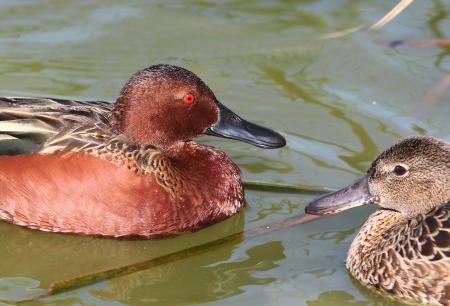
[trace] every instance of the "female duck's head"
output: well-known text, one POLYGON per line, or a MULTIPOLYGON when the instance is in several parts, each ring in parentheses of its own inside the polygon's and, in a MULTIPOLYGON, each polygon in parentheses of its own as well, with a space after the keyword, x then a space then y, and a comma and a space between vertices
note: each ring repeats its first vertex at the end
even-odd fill
POLYGON ((357 206, 368 204, 377 204, 383 208, 401 213, 406 217, 411 217, 428 212, 435 207, 442 205, 450 200, 450 144, 446 142, 429 137, 412 137, 404 139, 381 154, 373 163, 367 173, 350 186, 317 199, 309 204, 306 208, 306 213, 317 214, 333 214, 357 206))
POLYGON ((187 70, 176 66, 160 64, 139 71, 130 78, 123 88, 116 102, 113 114, 113 121, 116 129, 128 136, 132 140, 141 144, 151 144, 164 149, 179 142, 189 141, 197 136, 207 134, 228 138, 237 139, 264 148, 277 148, 285 145, 285 139, 279 134, 267 128, 245 121, 218 101, 210 88, 198 77, 193 73, 187 70))

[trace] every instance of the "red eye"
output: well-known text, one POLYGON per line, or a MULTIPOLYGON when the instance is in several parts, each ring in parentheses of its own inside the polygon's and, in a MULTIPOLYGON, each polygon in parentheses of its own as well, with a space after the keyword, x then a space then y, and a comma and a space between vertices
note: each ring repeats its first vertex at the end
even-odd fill
POLYGON ((194 95, 189 93, 190 94, 186 94, 183 98, 183 102, 186 104, 192 104, 195 100, 195 99, 194 95))

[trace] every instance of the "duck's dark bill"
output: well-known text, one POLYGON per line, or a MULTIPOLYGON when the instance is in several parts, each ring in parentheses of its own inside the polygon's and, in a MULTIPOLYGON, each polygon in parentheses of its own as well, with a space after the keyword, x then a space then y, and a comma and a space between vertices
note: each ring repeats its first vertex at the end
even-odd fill
POLYGON ((219 118, 216 124, 207 130, 207 134, 210 135, 238 140, 263 148, 278 148, 283 147, 286 143, 286 139, 278 133, 272 130, 247 121, 241 118, 218 101, 215 101, 219 109, 219 118))
POLYGON ((353 207, 374 203, 375 197, 371 195, 368 185, 369 174, 366 174, 349 186, 335 192, 327 194, 309 203, 305 209, 306 213, 318 215, 334 214, 353 207))

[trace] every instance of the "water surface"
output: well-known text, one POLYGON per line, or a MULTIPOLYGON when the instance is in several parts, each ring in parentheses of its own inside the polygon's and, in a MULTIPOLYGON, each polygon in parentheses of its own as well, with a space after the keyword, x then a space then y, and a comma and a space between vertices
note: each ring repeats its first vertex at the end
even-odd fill
MULTIPOLYGON (((450 139, 449 92, 433 107, 424 107, 423 97, 450 69, 449 48, 401 49, 384 48, 375 42, 399 39, 433 39, 450 37, 450 1, 417 1, 373 38, 363 32, 334 39, 323 39, 324 35, 361 25, 371 25, 392 8, 396 1, 295 1, 281 0, 247 1, 242 0, 202 1, 59 1, 55 0, 27 1, 4 0, 0 4, 0 95, 45 96, 113 101, 125 80, 135 71, 155 63, 170 63, 183 66, 197 73, 208 83, 222 102, 244 117, 278 130, 287 138, 288 146, 280 150, 263 150, 238 142, 206 137, 199 141, 224 149, 242 169, 244 179, 333 187, 343 186, 365 171, 373 158, 382 150, 405 135, 422 134, 450 139)), ((226 246, 222 249, 45 299, 33 304, 44 305, 181 305, 196 304, 219 305, 379 305, 398 304, 361 286, 350 277, 344 266, 347 249, 357 230, 373 209, 369 207, 351 210, 341 214, 226 246)), ((40 292, 52 281, 147 259, 241 231, 302 214, 306 204, 314 196, 279 194, 247 190, 248 207, 242 213, 226 221, 196 233, 159 241, 121 241, 43 233, 0 222, 0 300, 9 304, 40 292)))

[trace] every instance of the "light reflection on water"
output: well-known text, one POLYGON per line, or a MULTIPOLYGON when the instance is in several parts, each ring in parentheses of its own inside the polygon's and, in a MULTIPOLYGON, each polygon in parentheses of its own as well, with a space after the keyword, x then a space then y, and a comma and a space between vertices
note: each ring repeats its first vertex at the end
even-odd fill
MULTIPOLYGON (((423 108, 423 98, 428 89, 450 70, 449 49, 389 49, 378 46, 371 37, 363 33, 332 40, 317 39, 322 35, 363 24, 372 24, 392 7, 392 1, 241 1, 143 1, 131 3, 101 0, 72 2, 42 1, 1 1, 0 6, 0 86, 2 95, 26 95, 113 100, 125 80, 135 70, 157 62, 165 62, 184 66, 196 72, 210 85, 219 99, 246 118, 279 130, 288 139, 288 146, 280 150, 261 150, 241 143, 207 137, 198 141, 223 148, 241 168, 245 179, 336 187, 343 186, 365 170, 376 155, 400 137, 413 134, 426 134, 450 139, 448 94, 432 108, 423 108)), ((348 246, 359 226, 373 209, 361 208, 236 244, 225 245, 222 249, 43 300, 38 304, 57 305, 161 305, 204 304, 225 305, 373 305, 398 304, 355 283, 345 269, 344 262, 348 246)), ((292 195, 247 191, 248 206, 243 213, 222 223, 199 232, 161 241, 120 241, 42 233, 0 223, 1 258, 0 301, 12 301, 35 294, 36 287, 46 288, 51 281, 147 259, 240 231, 301 214, 312 195, 292 195)), ((449 3, 445 1, 417 2, 376 36, 376 40, 442 38, 450 37, 449 3)))

